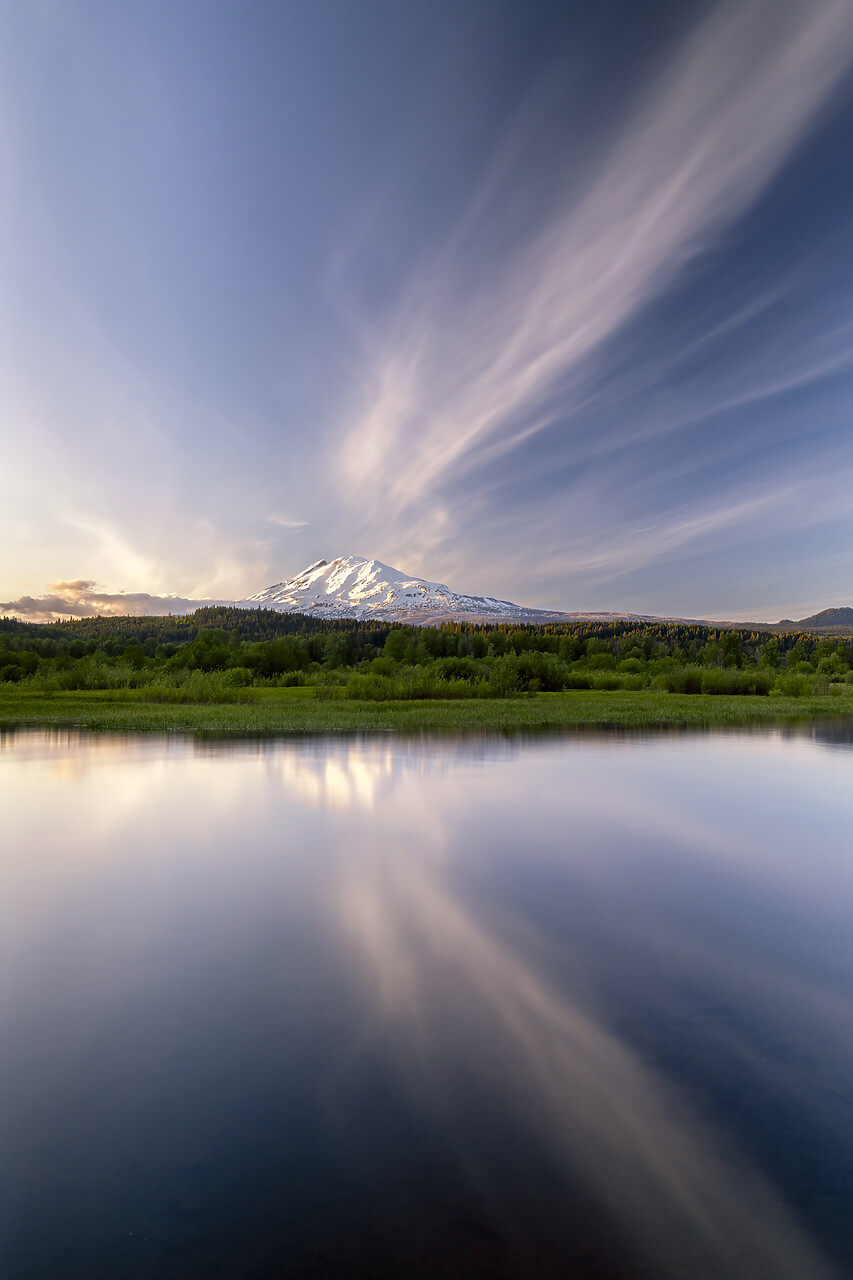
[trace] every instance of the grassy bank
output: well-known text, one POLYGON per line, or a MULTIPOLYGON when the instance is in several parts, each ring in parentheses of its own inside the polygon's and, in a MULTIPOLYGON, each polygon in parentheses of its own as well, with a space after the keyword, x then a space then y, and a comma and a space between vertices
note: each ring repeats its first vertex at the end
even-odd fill
POLYGON ((242 701, 225 703, 152 703, 133 697, 134 691, 61 691, 45 695, 7 685, 0 694, 0 728, 24 725, 79 727, 94 730, 169 732, 179 731, 236 733, 389 731, 408 732, 482 729, 491 731, 600 725, 645 726, 671 725, 709 727, 853 716, 853 689, 834 695, 793 698, 669 694, 655 690, 627 691, 577 691, 488 700, 373 702, 315 699, 313 688, 278 688, 246 690, 242 701))

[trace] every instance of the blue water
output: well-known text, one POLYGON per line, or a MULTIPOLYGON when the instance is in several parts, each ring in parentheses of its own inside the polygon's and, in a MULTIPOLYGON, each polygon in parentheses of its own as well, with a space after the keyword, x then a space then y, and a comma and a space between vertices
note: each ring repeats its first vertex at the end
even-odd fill
POLYGON ((708 734, 228 741, 19 732, 0 738, 0 1275, 6 1280, 330 1277, 553 1277, 811 1280, 853 1276, 853 732, 843 725, 820 730, 708 734))

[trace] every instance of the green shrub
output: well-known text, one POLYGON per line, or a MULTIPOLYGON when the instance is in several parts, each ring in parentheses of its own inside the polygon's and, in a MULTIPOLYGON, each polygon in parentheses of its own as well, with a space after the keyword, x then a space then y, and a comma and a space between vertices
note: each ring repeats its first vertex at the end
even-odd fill
POLYGON ((680 666, 660 674, 653 681, 653 686, 671 693, 721 695, 769 695, 774 674, 769 670, 761 670, 756 668, 718 667, 706 668, 695 666, 680 666))
POLYGON ((450 679, 476 680, 481 672, 481 668, 477 661, 469 657, 443 657, 437 659, 430 668, 431 672, 440 677, 450 679))
POLYGON ((239 666, 229 669, 224 673, 229 684, 234 687, 243 688, 250 686, 253 682, 252 672, 246 667, 239 666))
POLYGON ((649 677, 647 671, 642 671, 636 674, 630 674, 622 676, 622 688, 631 691, 638 691, 649 686, 649 677))
MULTIPOLYGON (((661 686, 671 693, 698 694, 703 691, 703 679, 712 672, 701 667, 678 667, 657 678, 661 686)), ((717 669, 712 670, 717 674, 717 669)))
POLYGON ((754 668, 741 669, 734 667, 706 669, 702 674, 702 692, 706 694, 731 695, 768 695, 773 681, 772 673, 754 668))
POLYGON ((563 682, 563 688, 566 690, 586 690, 592 688, 592 680, 590 676, 578 671, 570 671, 565 676, 563 682))
POLYGON ((791 674, 780 677, 774 684, 771 692, 775 695, 796 698, 810 694, 811 688, 811 682, 804 674, 791 674))
POLYGON ((595 653, 586 658, 586 666, 591 670, 614 670, 616 666, 616 661, 612 654, 608 653, 595 653))
POLYGON ((190 672, 187 679, 178 684, 163 679, 150 683, 141 696, 144 702, 195 703, 237 702, 250 700, 252 696, 250 689, 238 687, 233 680, 231 671, 212 670, 207 672, 196 669, 190 672))
POLYGON ((489 695, 497 697, 508 696, 517 692, 519 688, 519 673, 513 656, 500 657, 493 661, 488 681, 489 695))

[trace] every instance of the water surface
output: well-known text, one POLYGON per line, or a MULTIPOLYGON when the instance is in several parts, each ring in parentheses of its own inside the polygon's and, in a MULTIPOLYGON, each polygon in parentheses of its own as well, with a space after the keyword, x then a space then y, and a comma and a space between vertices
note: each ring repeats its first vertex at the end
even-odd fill
POLYGON ((518 738, 213 740, 26 732, 0 738, 0 1275, 11 1280, 123 1277, 524 1277, 818 1279, 853 1275, 853 760, 849 726, 804 732, 603 734, 518 738))

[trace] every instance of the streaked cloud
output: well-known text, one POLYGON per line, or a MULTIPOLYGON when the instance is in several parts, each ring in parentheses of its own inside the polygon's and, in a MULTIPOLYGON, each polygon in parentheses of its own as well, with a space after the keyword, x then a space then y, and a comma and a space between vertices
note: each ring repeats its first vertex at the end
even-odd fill
MULTIPOLYGON (((478 470, 497 456, 510 454, 559 421, 564 438, 571 439, 573 408, 587 407, 604 373, 608 348, 624 328, 678 280, 769 185, 814 123, 850 65, 853 48, 853 12, 843 0, 787 4, 751 0, 717 6, 631 106, 582 192, 570 188, 545 228, 506 254, 472 293, 461 294, 454 284, 479 234, 492 237, 502 204, 473 195, 473 212, 445 251, 415 272, 387 330, 366 336, 367 367, 359 402, 349 404, 342 426, 340 488, 363 543, 404 543, 418 566, 418 546, 438 557, 460 532, 461 517, 436 536, 435 515, 461 485, 478 486, 478 470)), ((525 179, 516 138, 503 167, 505 188, 525 179)), ((745 507, 722 499, 713 523, 739 522, 745 507)), ((627 411, 612 426, 611 450, 618 450, 627 411)), ((797 373, 795 383, 822 375, 819 366, 797 373)), ((566 530, 563 557, 572 558, 573 535, 566 530)), ((553 461, 545 450, 538 463, 546 471, 553 461)), ((746 388, 742 397, 767 394, 746 388)), ((608 450, 608 432, 597 447, 608 450)))

